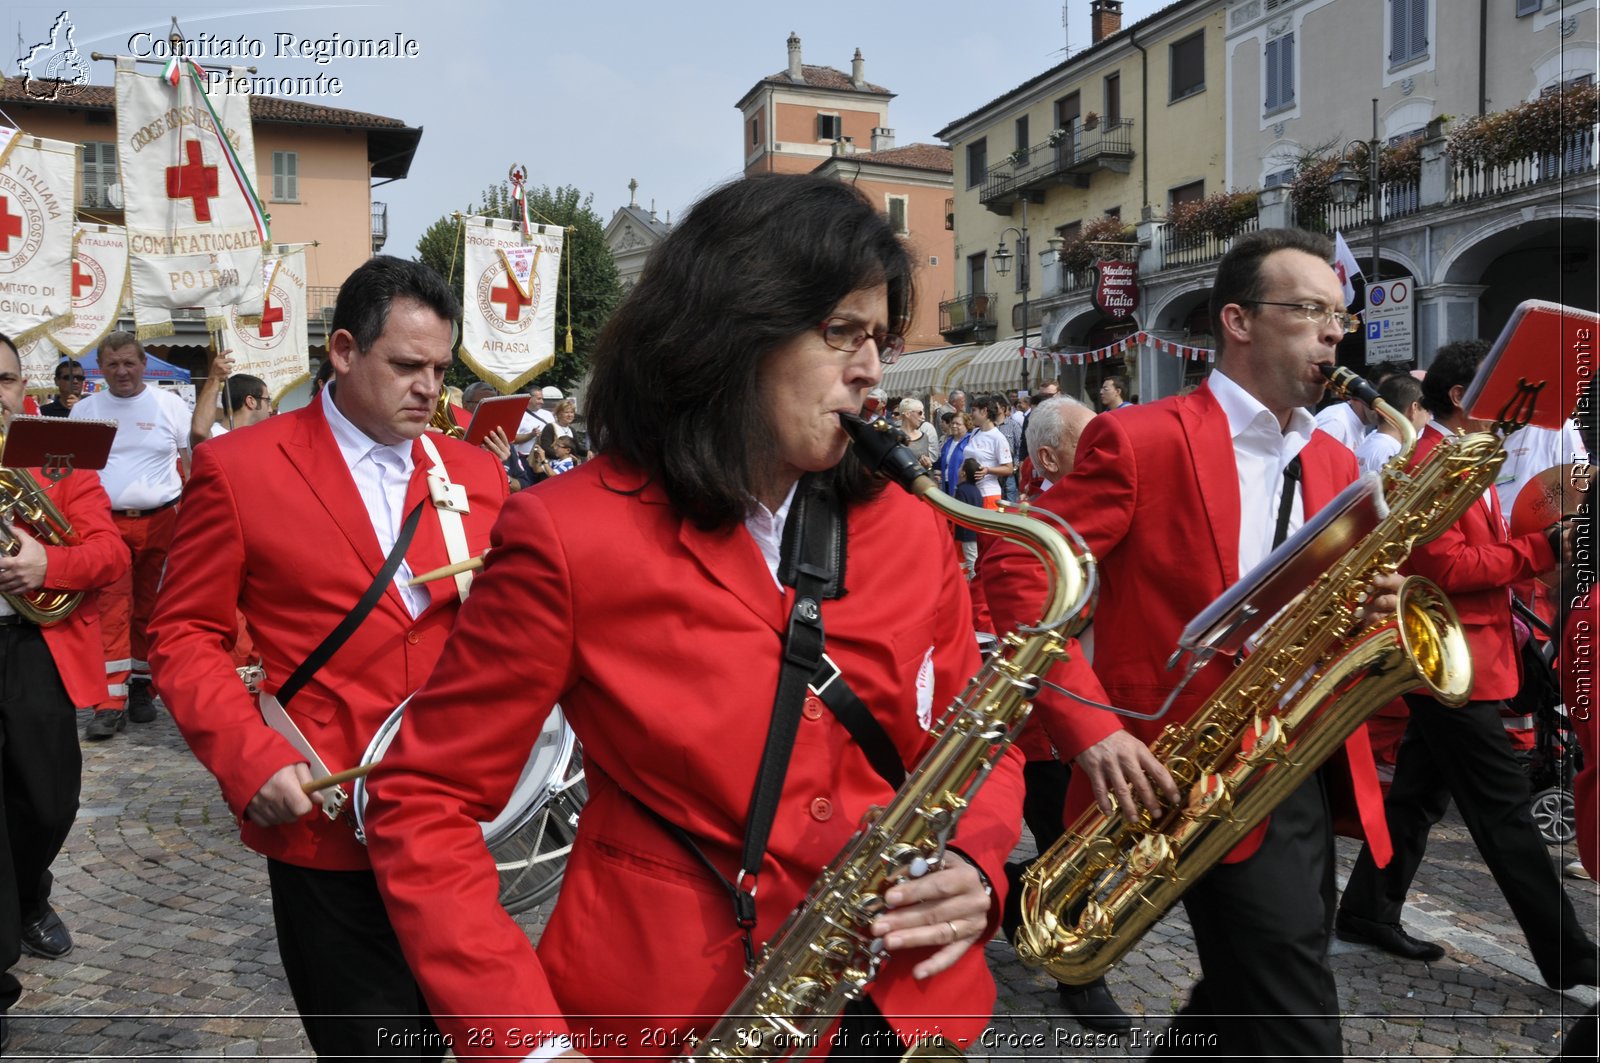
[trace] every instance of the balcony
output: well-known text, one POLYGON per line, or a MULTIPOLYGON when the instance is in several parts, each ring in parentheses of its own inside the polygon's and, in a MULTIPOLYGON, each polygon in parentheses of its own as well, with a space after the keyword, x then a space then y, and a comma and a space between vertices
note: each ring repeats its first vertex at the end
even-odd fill
POLYGON ((1466 203, 1485 198, 1517 192, 1535 185, 1594 174, 1600 161, 1600 124, 1568 132, 1561 138, 1561 151, 1534 154, 1500 165, 1468 161, 1452 162, 1448 193, 1451 203, 1466 203))
POLYGON ((371 205, 371 227, 372 253, 376 254, 381 251, 387 240, 387 203, 373 201, 371 205))
POLYGON ((1129 174, 1133 157, 1132 120, 1126 119, 1114 122, 1100 123, 1090 130, 1076 124, 1069 130, 1056 130, 1046 142, 1015 153, 987 171, 980 190, 980 203, 996 213, 1009 215, 1014 202, 1022 195, 1058 185, 1087 187, 1092 174, 1100 169, 1129 174))
POLYGON ((981 292, 940 302, 940 331, 947 343, 976 342, 991 342, 995 336, 994 295, 981 292))

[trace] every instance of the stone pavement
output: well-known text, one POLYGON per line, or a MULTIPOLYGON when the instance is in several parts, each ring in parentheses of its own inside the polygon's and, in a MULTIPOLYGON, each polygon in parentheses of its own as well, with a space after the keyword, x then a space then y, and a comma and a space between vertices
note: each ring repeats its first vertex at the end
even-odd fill
MULTIPOLYGON (((234 824, 216 789, 164 715, 154 724, 133 726, 110 742, 86 746, 82 811, 57 868, 54 902, 76 939, 76 950, 58 962, 23 956, 17 971, 25 994, 14 1012, 10 1058, 52 1060, 127 1058, 310 1058, 278 966, 263 861, 240 846, 234 824)), ((1561 1032, 1595 997, 1591 989, 1559 994, 1539 984, 1521 937, 1458 819, 1437 829, 1408 911, 1408 927, 1419 936, 1444 942, 1450 954, 1438 964, 1405 963, 1370 950, 1337 944, 1333 964, 1339 980, 1350 1060, 1442 1058, 1548 1059, 1559 1049, 1561 1032)), ((1143 1056, 1199 972, 1181 911, 1165 920, 1109 977, 1114 993, 1138 1019, 1138 1037, 1096 1049, 1076 1022, 1051 1016, 1056 997, 1050 980, 1022 967, 1003 941, 987 949, 1001 988, 989 1058, 1072 1059, 1143 1056)), ((1596 884, 1568 879, 1565 887, 1593 936, 1598 934, 1596 884)), ((1347 874, 1356 846, 1341 841, 1339 861, 1347 874)), ((523 917, 531 933, 537 933, 541 912, 523 917)))

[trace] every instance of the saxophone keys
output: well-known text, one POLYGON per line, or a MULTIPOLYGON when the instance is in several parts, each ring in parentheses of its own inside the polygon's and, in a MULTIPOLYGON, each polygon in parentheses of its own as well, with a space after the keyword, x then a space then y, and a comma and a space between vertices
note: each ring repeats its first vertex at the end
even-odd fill
POLYGON ((1183 817, 1191 821, 1225 818, 1230 814, 1234 803, 1232 789, 1227 781, 1215 773, 1205 773, 1198 778, 1189 789, 1189 800, 1182 812, 1183 817))
POLYGON ((1252 733, 1254 740, 1249 749, 1240 751, 1240 759, 1243 763, 1255 767, 1285 759, 1288 745, 1288 735, 1278 716, 1258 716, 1253 720, 1252 733))
POLYGON ((1155 876, 1170 877, 1176 872, 1176 854, 1168 837, 1160 833, 1146 833, 1134 845, 1128 855, 1128 872, 1139 879, 1155 876))

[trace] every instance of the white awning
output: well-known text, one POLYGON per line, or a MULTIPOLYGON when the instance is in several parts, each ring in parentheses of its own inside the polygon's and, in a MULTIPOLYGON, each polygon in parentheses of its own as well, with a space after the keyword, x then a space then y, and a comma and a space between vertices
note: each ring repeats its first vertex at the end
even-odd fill
POLYGON ((946 374, 941 371, 951 359, 976 350, 972 344, 938 347, 905 354, 893 365, 886 369, 880 386, 890 396, 907 396, 923 398, 936 391, 943 392, 946 374))
MULTIPOLYGON (((1008 391, 1014 393, 1021 385, 1021 338, 1016 338, 992 344, 982 349, 967 365, 961 375, 960 387, 970 393, 1008 391)), ((1030 366, 1030 376, 1037 375, 1037 369, 1030 366)))

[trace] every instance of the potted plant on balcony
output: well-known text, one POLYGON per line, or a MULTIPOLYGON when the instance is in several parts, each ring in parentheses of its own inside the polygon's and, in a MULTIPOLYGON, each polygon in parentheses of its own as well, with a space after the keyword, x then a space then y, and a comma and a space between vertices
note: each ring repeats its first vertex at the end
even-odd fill
POLYGON ((1479 163, 1490 166, 1508 165, 1536 155, 1561 153, 1566 150, 1570 139, 1600 122, 1600 87, 1590 84, 1571 86, 1503 111, 1481 116, 1470 116, 1461 120, 1450 133, 1447 150, 1456 163, 1479 163))
POLYGON ((1103 249, 1095 246, 1100 243, 1114 243, 1127 244, 1135 241, 1135 228, 1114 217, 1101 217, 1085 224, 1076 236, 1062 246, 1059 256, 1061 267, 1068 272, 1079 273, 1090 268, 1102 254, 1103 249))
POLYGON ((1083 116, 1082 124, 1085 130, 1092 130, 1097 128, 1100 121, 1100 117, 1097 112, 1091 111, 1083 116))
POLYGON ((1049 133, 1047 140, 1048 145, 1053 148, 1058 146, 1067 140, 1069 135, 1069 131, 1063 128, 1056 128, 1049 133))
POLYGON ((1181 246, 1198 242, 1209 236, 1219 242, 1229 239, 1245 229, 1257 215, 1259 194, 1256 190, 1233 190, 1218 192, 1197 201, 1176 204, 1169 210, 1167 221, 1175 243, 1181 246))

